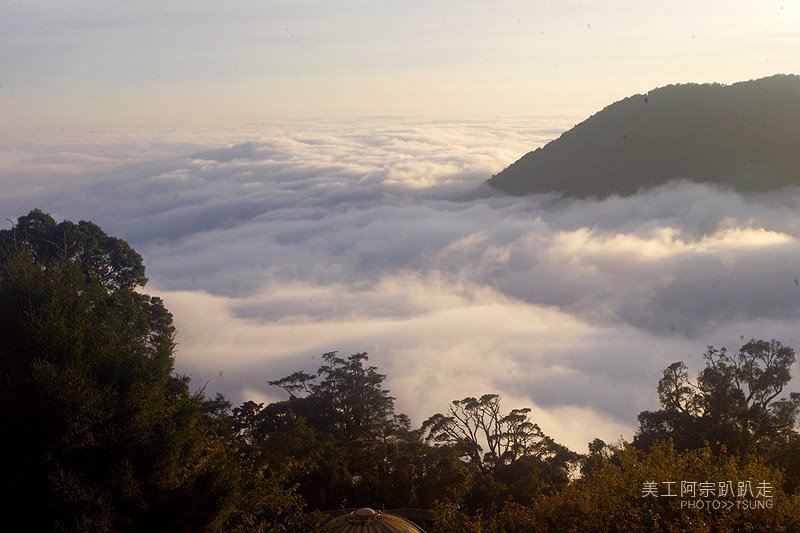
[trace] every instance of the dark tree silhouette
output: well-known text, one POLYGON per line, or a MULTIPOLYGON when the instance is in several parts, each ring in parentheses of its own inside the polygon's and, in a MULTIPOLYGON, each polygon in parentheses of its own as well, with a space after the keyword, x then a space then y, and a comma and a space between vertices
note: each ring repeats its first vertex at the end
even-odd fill
POLYGON ((480 469, 488 471, 504 465, 509 465, 524 457, 531 457, 542 460, 555 456, 563 450, 552 438, 545 435, 537 424, 533 423, 529 418, 530 408, 515 409, 506 415, 502 415, 500 409, 500 396, 496 394, 485 394, 478 399, 470 397, 452 402, 447 414, 435 414, 423 424, 423 429, 426 433, 428 442, 453 446, 480 469))
POLYGON ((694 382, 689 379, 687 367, 681 362, 674 363, 665 370, 657 388, 662 409, 654 412, 645 411, 639 415, 640 429, 633 442, 641 447, 646 447, 658 440, 672 439, 682 449, 699 448, 706 442, 717 448, 724 446, 730 451, 738 453, 770 450, 784 445, 797 436, 795 426, 800 406, 800 394, 781 395, 791 378, 790 370, 795 360, 794 350, 776 341, 751 340, 733 354, 726 350, 709 347, 704 355, 706 365, 694 382))
MULTIPOLYGON (((224 401, 206 402, 201 394, 190 393, 187 378, 173 374, 174 328, 171 315, 160 300, 135 290, 146 282, 141 257, 122 240, 107 236, 98 226, 87 222, 58 222, 36 209, 20 219, 13 228, 0 231, 0 430, 4 436, 2 499, 8 520, 31 530, 195 530, 219 528, 236 510, 240 486, 251 472, 241 465, 234 442, 224 437, 222 415, 226 408, 224 401)), ((278 485, 260 484, 260 488, 299 513, 299 503, 278 485)), ((254 471, 252 479, 263 475, 254 471)))

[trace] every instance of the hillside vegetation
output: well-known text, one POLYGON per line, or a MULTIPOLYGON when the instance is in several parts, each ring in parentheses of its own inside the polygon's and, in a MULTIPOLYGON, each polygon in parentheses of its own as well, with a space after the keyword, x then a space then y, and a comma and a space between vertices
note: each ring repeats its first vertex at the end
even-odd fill
POLYGON ((556 191, 574 197, 626 195, 676 179, 723 185, 742 191, 766 191, 800 183, 800 75, 777 75, 771 77, 729 85, 711 84, 672 85, 626 98, 607 107, 544 146, 530 152, 488 181, 490 185, 505 192, 518 195, 556 191))

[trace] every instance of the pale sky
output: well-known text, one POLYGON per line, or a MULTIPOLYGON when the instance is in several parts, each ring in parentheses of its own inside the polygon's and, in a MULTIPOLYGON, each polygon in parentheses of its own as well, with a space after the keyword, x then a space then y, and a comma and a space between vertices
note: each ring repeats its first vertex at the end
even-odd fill
POLYGON ((535 1, 478 2, 472 1, 385 1, 381 0, 220 2, 208 0, 176 1, 5 1, 0 4, 0 121, 6 131, 92 123, 119 125, 259 116, 314 117, 410 116, 457 117, 476 115, 588 115, 623 97, 670 83, 715 81, 727 83, 781 73, 796 73, 800 52, 800 4, 787 1, 535 1))

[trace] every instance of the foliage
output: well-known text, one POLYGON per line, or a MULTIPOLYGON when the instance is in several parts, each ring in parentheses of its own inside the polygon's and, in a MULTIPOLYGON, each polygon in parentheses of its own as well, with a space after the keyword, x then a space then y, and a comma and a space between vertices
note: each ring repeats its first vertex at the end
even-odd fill
POLYGON ((543 433, 539 426, 529 419, 530 408, 514 409, 504 416, 501 412, 499 395, 487 394, 478 399, 470 397, 452 402, 446 415, 440 413, 432 416, 421 426, 426 442, 443 449, 449 449, 456 453, 474 469, 475 473, 462 502, 467 509, 484 512, 501 507, 507 499, 526 502, 543 493, 554 491, 568 483, 570 473, 579 456, 543 433))
MULTIPOLYGON (((559 493, 539 499, 531 511, 531 522, 548 531, 688 531, 794 531, 800 524, 800 515, 797 496, 790 496, 783 489, 783 476, 777 468, 768 466, 753 456, 746 457, 715 452, 709 447, 687 451, 679 451, 669 444, 655 444, 648 453, 627 445, 619 451, 618 464, 608 461, 601 467, 571 484, 559 493), (681 481, 713 483, 716 488, 720 482, 731 481, 735 488, 739 482, 751 481, 753 487, 765 480, 772 489, 771 508, 748 509, 738 503, 727 509, 681 505, 681 501, 695 501, 705 498, 653 497, 643 490, 647 483, 656 483, 658 492, 663 495, 666 490, 664 482, 673 482, 671 491, 678 494, 681 481)), ((730 501, 741 501, 746 498, 734 498, 730 501)))
POLYGON ((410 506, 427 507, 444 494, 454 497, 464 493, 470 474, 454 453, 432 448, 423 443, 419 431, 412 431, 407 416, 394 413, 394 400, 382 386, 385 378, 374 366, 367 366, 368 354, 358 353, 343 358, 336 351, 322 355, 323 363, 315 375, 299 371, 268 383, 288 391, 289 400, 266 405, 246 402, 234 410, 234 424, 240 440, 266 461, 291 465, 291 477, 311 509, 327 510, 351 506, 400 507, 410 506))
POLYGON ((45 270, 70 262, 78 266, 87 282, 99 284, 110 290, 129 289, 143 285, 147 282, 141 256, 132 249, 125 241, 105 234, 97 225, 83 220, 76 224, 66 220, 56 224, 52 217, 38 209, 34 209, 27 215, 19 217, 15 226, 10 230, 0 230, 0 261, 5 262, 12 256, 21 254, 30 262, 45 270))
POLYGON ((388 429, 388 423, 393 415, 394 399, 389 395, 389 391, 381 388, 385 376, 377 372, 377 367, 363 365, 368 359, 368 353, 351 354, 347 359, 338 356, 338 352, 329 352, 322 355, 324 363, 317 371, 317 375, 321 378, 318 384, 313 376, 302 372, 296 372, 280 380, 268 381, 269 385, 278 386, 287 390, 295 401, 294 409, 300 408, 298 404, 304 403, 307 407, 313 404, 314 412, 305 411, 306 418, 313 419, 316 425, 339 438, 348 441, 366 441, 379 436, 388 429), (293 393, 302 391, 307 393, 302 402, 293 393))
POLYGON ((20 218, 13 229, 0 231, 0 428, 6 438, 2 464, 4 480, 1 497, 9 512, 33 530, 172 530, 214 528, 232 513, 233 503, 247 473, 240 463, 235 443, 220 432, 201 393, 189 393, 188 378, 173 375, 174 325, 161 300, 134 290, 146 281, 140 257, 123 241, 107 236, 94 223, 55 223, 51 217, 37 210, 20 218))
MULTIPOLYGON (((629 445, 619 448, 615 462, 607 461, 587 475, 574 481, 556 493, 541 495, 531 504, 509 501, 492 512, 473 515, 464 513, 452 506, 442 506, 436 510, 434 531, 438 533, 463 531, 484 532, 522 532, 638 531, 796 531, 800 524, 800 497, 784 492, 781 472, 755 458, 716 453, 709 448, 681 452, 668 444, 657 444, 647 453, 629 445), (770 507, 754 508, 734 503, 730 509, 714 509, 709 506, 689 506, 681 503, 699 499, 645 495, 642 488, 648 483, 657 483, 659 494, 665 493, 664 482, 673 482, 671 491, 678 493, 681 480, 695 483, 708 482, 717 487, 720 482, 731 481, 735 488, 739 481, 750 481, 756 493, 758 484, 765 480, 771 488, 770 507)), ((742 501, 746 498, 736 497, 730 501, 742 501)))
POLYGON ((787 443, 796 436, 795 425, 800 406, 800 394, 793 393, 786 397, 780 396, 791 378, 790 368, 795 361, 795 351, 776 341, 750 340, 734 354, 710 346, 704 355, 706 365, 694 383, 689 379, 687 367, 681 362, 674 363, 665 370, 657 388, 662 409, 655 412, 644 412, 639 415, 640 429, 633 443, 645 448, 656 441, 672 438, 678 447, 688 449, 702 447, 706 441, 717 449, 724 447, 730 451, 744 453, 753 451, 768 452, 787 443))
POLYGON ((483 471, 489 471, 513 464, 521 458, 549 459, 563 453, 564 449, 543 433, 538 425, 529 419, 530 408, 515 409, 505 416, 500 414, 500 396, 495 394, 485 394, 478 399, 471 397, 453 401, 449 407, 448 414, 436 414, 429 418, 422 426, 427 441, 442 445, 449 445, 460 451, 464 457, 483 471), (482 455, 484 444, 488 448, 482 455))

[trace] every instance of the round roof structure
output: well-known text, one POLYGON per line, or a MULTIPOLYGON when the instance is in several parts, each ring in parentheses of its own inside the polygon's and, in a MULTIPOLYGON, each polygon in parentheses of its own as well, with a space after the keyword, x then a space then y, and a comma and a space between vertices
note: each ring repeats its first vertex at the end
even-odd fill
POLYGON ((370 508, 361 508, 350 513, 336 518, 327 530, 330 533, 424 533, 424 531, 413 523, 405 519, 398 516, 374 510, 370 508))

